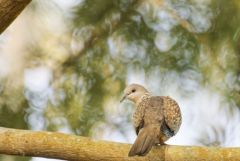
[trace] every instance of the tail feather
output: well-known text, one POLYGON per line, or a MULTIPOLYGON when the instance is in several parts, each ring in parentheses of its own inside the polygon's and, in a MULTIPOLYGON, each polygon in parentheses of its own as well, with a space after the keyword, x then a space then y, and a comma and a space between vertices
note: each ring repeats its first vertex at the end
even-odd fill
POLYGON ((151 129, 153 128, 145 128, 141 129, 136 140, 135 141, 129 152, 128 156, 136 156, 134 155, 144 156, 150 151, 152 147, 155 143, 157 136, 159 132, 159 131, 154 130, 157 128, 151 129))

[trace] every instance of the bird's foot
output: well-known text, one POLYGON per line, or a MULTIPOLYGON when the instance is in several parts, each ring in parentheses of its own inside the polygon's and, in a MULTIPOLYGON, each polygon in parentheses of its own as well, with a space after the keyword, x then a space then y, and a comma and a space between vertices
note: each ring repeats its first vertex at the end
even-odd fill
POLYGON ((163 143, 160 144, 166 146, 169 144, 163 143))
POLYGON ((155 146, 159 146, 164 145, 162 146, 167 146, 169 144, 167 144, 163 142, 164 143, 156 143, 155 146))

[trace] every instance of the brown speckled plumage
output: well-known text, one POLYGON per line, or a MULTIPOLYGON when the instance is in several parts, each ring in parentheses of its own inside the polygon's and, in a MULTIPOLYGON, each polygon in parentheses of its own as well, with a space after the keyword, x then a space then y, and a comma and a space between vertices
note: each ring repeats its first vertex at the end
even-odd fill
POLYGON ((162 100, 163 98, 164 117, 166 122, 170 129, 174 131, 174 136, 177 133, 180 127, 182 120, 181 116, 181 112, 179 106, 176 101, 168 96, 161 96, 162 100))
MULTIPOLYGON (((180 127, 182 119, 181 116, 181 112, 177 102, 168 96, 151 96, 148 92, 144 92, 139 99, 135 100, 136 105, 136 109, 133 115, 133 121, 136 132, 138 136, 131 149, 128 156, 140 155, 141 156, 148 154, 147 153, 151 150, 152 146, 158 144, 162 144, 177 133, 180 127)), ((141 86, 136 84, 135 84, 129 86, 134 89, 134 86, 141 86)))

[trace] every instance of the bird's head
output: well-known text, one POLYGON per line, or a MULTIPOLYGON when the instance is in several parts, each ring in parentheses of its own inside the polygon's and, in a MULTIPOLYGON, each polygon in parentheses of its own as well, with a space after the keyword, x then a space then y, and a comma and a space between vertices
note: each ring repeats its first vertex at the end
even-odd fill
POLYGON ((144 94, 148 93, 147 89, 146 89, 142 86, 138 84, 131 84, 127 86, 124 90, 124 95, 122 99, 119 101, 121 102, 125 100, 125 99, 129 99, 131 101, 135 103, 139 102, 139 101, 144 94))

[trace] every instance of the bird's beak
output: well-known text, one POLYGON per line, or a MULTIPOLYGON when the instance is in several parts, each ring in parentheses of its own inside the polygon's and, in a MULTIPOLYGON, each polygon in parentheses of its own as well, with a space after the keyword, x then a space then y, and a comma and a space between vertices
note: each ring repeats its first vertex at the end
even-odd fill
POLYGON ((126 99, 126 95, 124 95, 120 101, 120 103, 124 101, 126 99))

